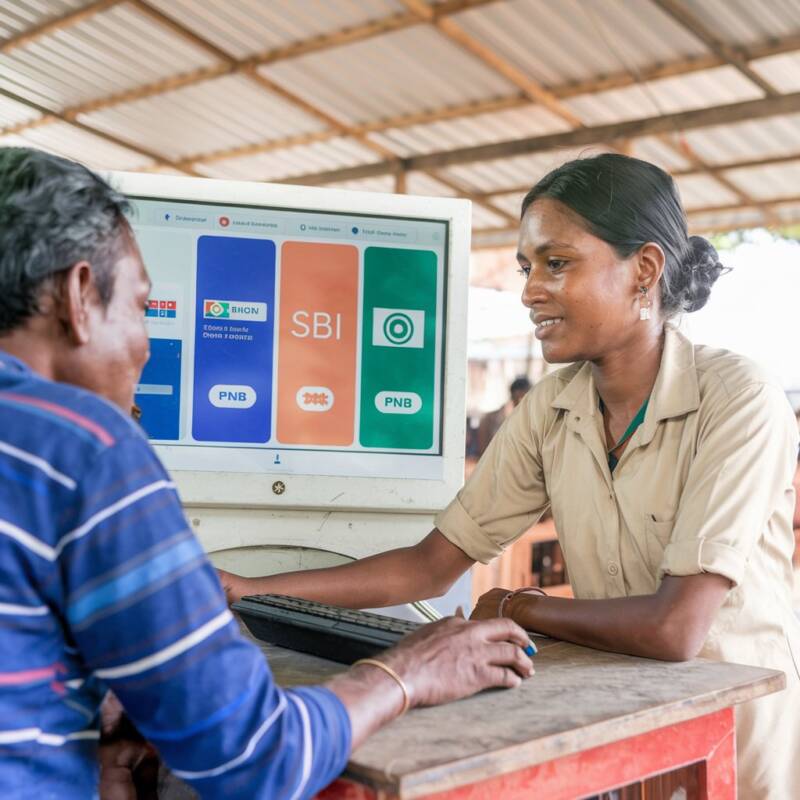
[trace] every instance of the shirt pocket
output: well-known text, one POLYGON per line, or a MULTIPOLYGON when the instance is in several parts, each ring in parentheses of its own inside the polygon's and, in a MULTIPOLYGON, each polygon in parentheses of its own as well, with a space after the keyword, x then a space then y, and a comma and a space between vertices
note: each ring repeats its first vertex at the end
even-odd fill
POLYGON ((656 521, 651 514, 646 514, 644 527, 645 533, 645 549, 648 566, 653 576, 657 578, 659 568, 663 560, 665 548, 669 544, 674 526, 675 518, 663 521, 656 521))

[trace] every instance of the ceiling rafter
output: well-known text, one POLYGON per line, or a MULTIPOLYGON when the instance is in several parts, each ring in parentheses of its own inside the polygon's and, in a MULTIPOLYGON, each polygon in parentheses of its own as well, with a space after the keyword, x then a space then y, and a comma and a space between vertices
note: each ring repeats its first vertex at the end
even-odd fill
MULTIPOLYGON (((608 140, 618 140, 726 124, 785 114, 800 113, 800 91, 775 97, 741 102, 597 126, 592 126, 561 132, 437 152, 400 159, 402 168, 409 170, 424 170, 530 154, 565 147, 582 147, 608 140)), ((291 181, 296 183, 311 182, 317 185, 369 177, 394 172, 397 168, 396 163, 381 162, 372 164, 299 176, 291 181)))
POLYGON ((736 68, 740 73, 757 86, 768 96, 773 96, 778 93, 775 87, 753 70, 744 56, 732 47, 718 38, 702 21, 697 15, 684 5, 683 0, 652 0, 656 5, 682 27, 698 39, 716 55, 726 63, 736 68))

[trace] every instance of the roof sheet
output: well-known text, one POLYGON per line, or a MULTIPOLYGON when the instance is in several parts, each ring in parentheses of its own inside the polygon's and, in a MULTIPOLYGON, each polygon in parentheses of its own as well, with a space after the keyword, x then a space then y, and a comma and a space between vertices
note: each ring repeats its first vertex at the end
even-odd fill
POLYGON ((566 105, 578 115, 586 125, 599 125, 661 115, 760 98, 764 92, 733 67, 726 66, 694 73, 656 80, 624 88, 578 96, 565 101, 566 105))
POLYGON ((725 175, 731 182, 743 189, 751 196, 757 199, 764 200, 787 197, 800 197, 800 160, 776 165, 730 170, 726 170, 725 175))
POLYGON ((46 21, 59 17, 86 4, 86 0, 39 0, 32 2, 28 0, 5 0, 0 6, 0 41, 10 39, 15 36, 24 33, 46 21))
POLYGON ((0 56, 0 87, 52 109, 59 109, 154 81, 160 78, 216 63, 216 59, 203 50, 145 16, 127 4, 122 4, 77 23, 44 36, 0 56))
POLYGON ((488 67, 462 50, 434 29, 422 25, 382 36, 262 67, 261 72, 341 121, 354 124, 405 114, 516 94, 517 88, 488 67))
POLYGON ((459 14, 454 18, 468 31, 544 85, 553 86, 630 68, 634 70, 656 62, 665 62, 703 53, 705 49, 698 40, 651 3, 638 0, 561 0, 512 0, 512 2, 492 4, 459 14))
POLYGON ((269 152, 233 158, 195 165, 198 172, 209 177, 226 178, 245 180, 278 181, 312 172, 323 171, 377 161, 380 156, 352 139, 345 137, 269 152))
POLYGON ((540 106, 531 104, 518 108, 401 128, 390 129, 384 132, 371 134, 370 138, 387 147, 402 156, 406 156, 508 140, 526 136, 536 136, 570 129, 569 125, 561 118, 540 106))
POLYGON ((326 127, 318 119, 263 88, 244 75, 230 75, 151 97, 119 105, 81 116, 81 120, 121 138, 139 143, 174 159, 256 143, 264 143, 294 135, 322 130, 326 127))
POLYGON ((732 191, 707 174, 697 174, 679 177, 676 179, 684 208, 688 211, 697 208, 722 206, 728 204, 733 205, 740 202, 740 198, 732 191))
POLYGON ((776 55, 757 60, 751 63, 752 68, 780 92, 787 93, 800 91, 800 53, 795 52, 776 55))
POLYGON ((152 159, 81 130, 62 121, 26 130, 23 134, 12 137, 0 137, 0 146, 25 146, 39 148, 74 160, 78 160, 95 169, 141 170, 146 169, 153 163, 152 159))
POLYGON ((683 0, 684 4, 692 11, 703 24, 722 40, 738 45, 745 45, 783 37, 796 33, 800 26, 800 5, 794 0, 683 0))
POLYGON ((238 58, 261 54, 301 40, 305 40, 386 17, 404 10, 402 4, 396 0, 338 0, 334 3, 323 0, 230 0, 221 3, 216 0, 150 0, 151 4, 205 38, 224 51, 238 58))

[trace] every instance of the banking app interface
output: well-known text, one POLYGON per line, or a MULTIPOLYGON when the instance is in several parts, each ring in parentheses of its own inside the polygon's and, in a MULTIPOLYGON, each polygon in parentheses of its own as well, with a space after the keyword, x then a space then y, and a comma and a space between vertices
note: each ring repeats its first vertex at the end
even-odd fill
POLYGON ((134 199, 131 220, 153 283, 146 318, 152 351, 135 394, 149 438, 162 446, 171 468, 298 472, 312 474, 438 478, 441 474, 441 434, 447 222, 134 199))

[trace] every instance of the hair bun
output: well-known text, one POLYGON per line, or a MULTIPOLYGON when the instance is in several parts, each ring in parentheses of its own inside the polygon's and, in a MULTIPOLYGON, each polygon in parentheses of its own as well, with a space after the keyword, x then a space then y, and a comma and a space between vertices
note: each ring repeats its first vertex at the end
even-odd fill
POLYGON ((684 281, 681 287, 681 307, 688 312, 693 312, 701 308, 706 304, 713 285, 720 275, 729 270, 720 263, 718 254, 711 242, 701 236, 690 236, 689 241, 689 248, 682 264, 684 281))

